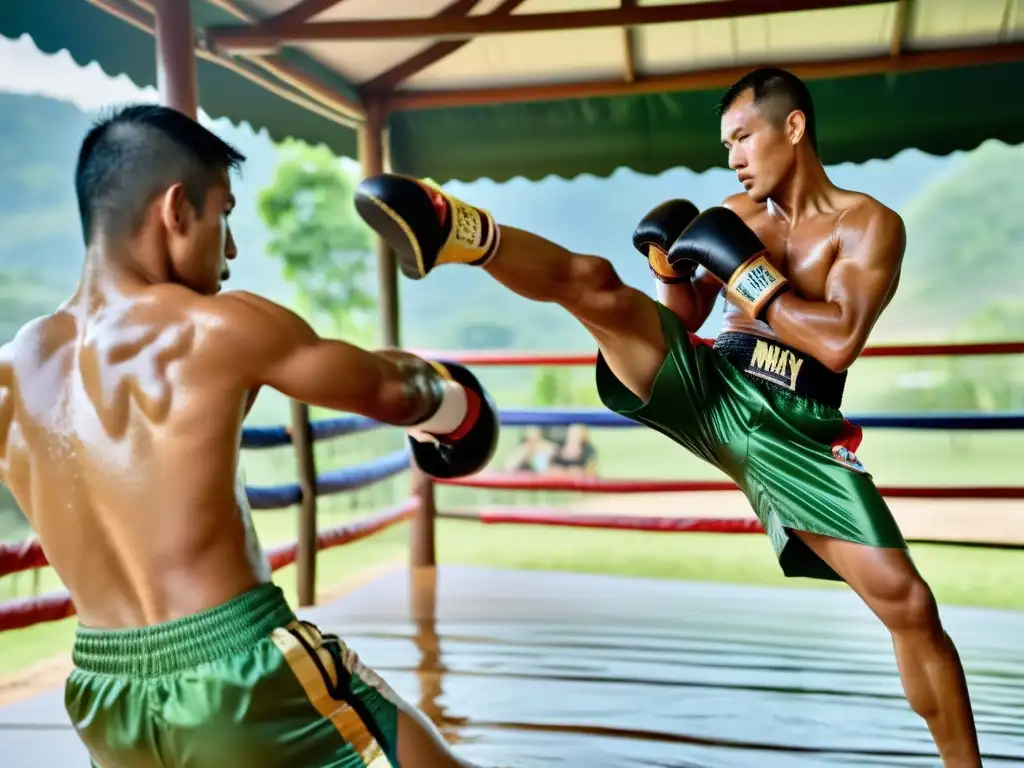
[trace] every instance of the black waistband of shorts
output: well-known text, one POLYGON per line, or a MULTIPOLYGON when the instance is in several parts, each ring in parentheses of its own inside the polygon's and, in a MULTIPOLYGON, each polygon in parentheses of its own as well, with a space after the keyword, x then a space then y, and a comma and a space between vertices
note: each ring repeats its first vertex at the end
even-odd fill
POLYGON ((713 347, 750 378, 767 383, 770 387, 800 395, 837 409, 841 407, 847 374, 834 372, 815 359, 780 342, 751 334, 736 332, 727 332, 718 335, 713 347))

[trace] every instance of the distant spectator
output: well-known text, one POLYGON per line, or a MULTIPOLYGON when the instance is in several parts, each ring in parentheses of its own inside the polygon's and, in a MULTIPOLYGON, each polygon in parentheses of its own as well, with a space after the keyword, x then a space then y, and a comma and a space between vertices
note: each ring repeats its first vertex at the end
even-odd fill
POLYGON ((581 425, 572 425, 567 430, 564 442, 556 447, 548 462, 548 473, 552 475, 579 477, 592 477, 597 475, 597 451, 590 439, 588 427, 581 425))
POLYGON ((544 473, 547 468, 548 459, 555 447, 550 441, 546 440, 540 428, 536 427, 531 427, 524 430, 521 442, 506 461, 505 470, 509 472, 522 473, 544 473))

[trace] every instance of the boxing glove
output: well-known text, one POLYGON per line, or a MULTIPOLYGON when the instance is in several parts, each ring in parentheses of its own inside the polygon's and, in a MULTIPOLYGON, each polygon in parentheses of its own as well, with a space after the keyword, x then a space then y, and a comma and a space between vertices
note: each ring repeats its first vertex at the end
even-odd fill
POLYGON ((435 265, 445 263, 459 263, 483 266, 494 256, 500 244, 500 230, 489 212, 469 205, 419 180, 396 174, 381 174, 364 179, 358 186, 355 195, 356 210, 363 219, 395 252, 400 269, 409 279, 423 279, 435 265))
POLYGON ((648 259, 649 268, 656 279, 667 284, 689 281, 692 277, 696 264, 692 262, 681 262, 678 270, 670 267, 667 260, 667 253, 671 245, 699 213, 695 205, 685 199, 671 199, 657 206, 642 218, 633 233, 633 246, 648 259))
POLYGON ((428 380, 428 387, 436 394, 437 406, 426 419, 407 429, 408 441, 414 462, 426 474, 439 478, 455 478, 474 474, 486 467, 494 455, 500 433, 500 421, 497 409, 489 395, 474 375, 462 365, 450 362, 424 361, 424 374, 428 380))
POLYGON ((708 209, 698 215, 669 249, 667 261, 674 270, 686 262, 694 262, 704 267, 726 286, 726 298, 753 318, 762 320, 771 302, 789 288, 788 280, 769 262, 767 249, 752 230, 730 209, 721 206, 708 209))

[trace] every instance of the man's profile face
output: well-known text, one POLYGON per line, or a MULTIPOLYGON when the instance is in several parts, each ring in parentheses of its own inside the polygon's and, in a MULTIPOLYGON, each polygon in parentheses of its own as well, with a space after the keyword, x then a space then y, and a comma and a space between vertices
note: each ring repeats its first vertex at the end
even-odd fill
POLYGON ((795 149, 785 133, 784 126, 776 123, 754 102, 753 90, 748 90, 740 95, 721 117, 721 140, 728 152, 728 164, 737 174, 738 179, 751 199, 759 203, 765 203, 790 171, 794 161, 795 149))
POLYGON ((199 293, 212 296, 221 290, 221 284, 229 278, 228 261, 235 258, 237 252, 227 219, 235 204, 227 172, 219 176, 206 192, 201 210, 197 211, 186 200, 183 204, 186 210, 181 213, 188 218, 188 226, 184 227, 170 251, 173 268, 178 281, 199 293))

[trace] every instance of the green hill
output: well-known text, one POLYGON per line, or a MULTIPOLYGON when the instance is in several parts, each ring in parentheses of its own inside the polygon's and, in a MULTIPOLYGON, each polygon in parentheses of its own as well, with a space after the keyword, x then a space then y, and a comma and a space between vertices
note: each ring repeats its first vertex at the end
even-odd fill
POLYGON ((906 208, 904 215, 909 236, 902 285, 892 308, 896 317, 918 330, 917 335, 948 338, 954 328, 960 335, 992 334, 991 324, 967 321, 1000 301, 1018 300, 1024 288, 1024 221, 1020 220, 1024 204, 1024 191, 1019 180, 1024 176, 1024 146, 1011 147, 991 140, 957 162, 947 175, 925 188, 906 208))

